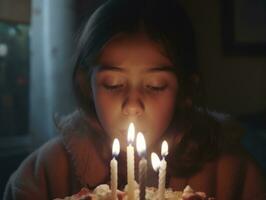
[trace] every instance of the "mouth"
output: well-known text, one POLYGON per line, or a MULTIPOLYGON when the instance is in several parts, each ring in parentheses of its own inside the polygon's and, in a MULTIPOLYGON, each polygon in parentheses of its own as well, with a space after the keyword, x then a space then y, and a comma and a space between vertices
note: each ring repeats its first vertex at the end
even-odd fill
MULTIPOLYGON (((123 137, 127 138, 128 130, 124 129, 123 130, 119 130, 119 136, 123 138, 123 137)), ((135 140, 137 135, 139 132, 140 132, 145 136, 143 137, 147 137, 147 135, 148 135, 146 131, 137 131, 135 133, 135 140)))

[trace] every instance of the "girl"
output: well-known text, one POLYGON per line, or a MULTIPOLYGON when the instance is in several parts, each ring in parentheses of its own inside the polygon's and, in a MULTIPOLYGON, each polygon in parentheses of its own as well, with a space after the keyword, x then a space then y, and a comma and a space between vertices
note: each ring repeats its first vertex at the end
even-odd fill
MULTIPOLYGON (((100 184, 109 182, 109 163, 111 159, 111 143, 116 136, 120 141, 122 151, 119 156, 119 185, 121 189, 126 183, 125 157, 126 141, 126 132, 129 122, 133 122, 138 130, 144 133, 148 148, 148 158, 152 150, 158 152, 163 138, 169 142, 168 171, 167 186, 177 190, 182 190, 188 184, 193 188, 221 200, 246 199, 263 199, 266 190, 263 175, 255 163, 240 146, 237 140, 232 136, 238 134, 238 129, 228 128, 226 120, 216 117, 205 109, 203 98, 198 76, 193 34, 191 25, 183 10, 172 1, 152 0, 127 1, 123 0, 110 0, 97 9, 85 25, 79 38, 75 58, 75 69, 73 75, 74 87, 80 108, 72 114, 58 121, 57 125, 62 134, 46 144, 29 156, 12 176, 7 184, 4 199, 52 199, 58 197, 68 196, 77 192, 84 186, 92 189, 100 184)), ((156 186, 156 174, 149 169, 148 184, 156 186)))

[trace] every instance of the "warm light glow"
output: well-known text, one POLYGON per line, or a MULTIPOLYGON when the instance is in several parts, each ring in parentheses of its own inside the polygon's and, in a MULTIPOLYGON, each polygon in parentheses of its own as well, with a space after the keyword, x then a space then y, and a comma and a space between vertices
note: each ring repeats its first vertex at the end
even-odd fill
POLYGON ((139 156, 143 156, 145 154, 146 150, 146 144, 144 136, 140 131, 137 135, 136 139, 136 143, 137 151, 139 155, 139 156))
POLYGON ((129 125, 127 139, 129 144, 132 144, 134 142, 135 134, 135 128, 133 123, 130 123, 129 125))
POLYGON ((158 171, 159 170, 161 161, 160 160, 157 154, 153 152, 151 154, 151 160, 152 166, 155 171, 158 171))
POLYGON ((118 139, 116 137, 113 142, 112 151, 113 156, 116 156, 114 157, 118 156, 118 155, 120 151, 120 144, 118 139))
POLYGON ((164 157, 168 155, 168 143, 164 140, 161 147, 161 155, 164 157))

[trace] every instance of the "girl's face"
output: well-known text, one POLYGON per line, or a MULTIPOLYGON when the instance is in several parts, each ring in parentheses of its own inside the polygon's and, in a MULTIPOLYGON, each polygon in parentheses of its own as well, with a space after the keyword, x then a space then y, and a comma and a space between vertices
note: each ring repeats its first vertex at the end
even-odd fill
POLYGON ((139 33, 132 35, 120 35, 112 39, 103 49, 99 59, 99 65, 94 70, 91 77, 92 93, 97 115, 102 126, 111 139, 118 138, 120 142, 122 151, 126 149, 127 141, 127 129, 130 122, 134 123, 137 132, 141 131, 144 135, 148 147, 158 142, 161 137, 169 126, 174 113, 176 98, 178 90, 178 83, 177 78, 174 72, 174 64, 165 56, 161 46, 151 40, 143 33, 139 33))

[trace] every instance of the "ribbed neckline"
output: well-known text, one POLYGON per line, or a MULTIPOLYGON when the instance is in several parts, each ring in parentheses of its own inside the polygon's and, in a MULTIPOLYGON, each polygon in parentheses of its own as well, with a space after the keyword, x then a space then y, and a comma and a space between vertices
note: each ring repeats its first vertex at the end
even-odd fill
MULTIPOLYGON (((80 182, 81 186, 90 188, 91 189, 104 181, 100 180, 96 180, 95 177, 90 176, 90 172, 97 170, 97 165, 91 165, 92 162, 95 162, 95 154, 102 155, 97 152, 95 145, 90 137, 95 137, 93 130, 89 127, 85 114, 78 110, 77 110, 72 113, 57 120, 57 126, 62 135, 65 148, 69 155, 70 156, 71 166, 73 169, 76 176, 78 182, 80 182), (92 149, 88 147, 93 146, 92 149)), ((102 176, 105 177, 104 182, 109 179, 108 172, 102 176)))

